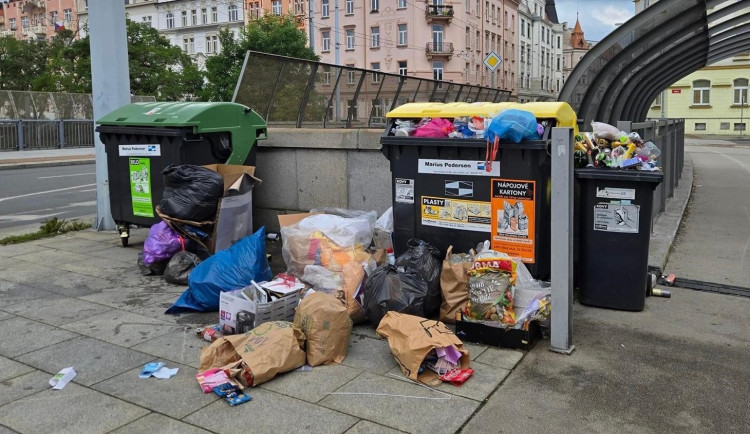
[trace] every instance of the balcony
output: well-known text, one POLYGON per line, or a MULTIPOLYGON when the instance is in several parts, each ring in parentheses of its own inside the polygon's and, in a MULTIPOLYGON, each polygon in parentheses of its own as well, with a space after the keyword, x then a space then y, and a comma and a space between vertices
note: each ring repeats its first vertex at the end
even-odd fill
POLYGON ((45 26, 39 25, 35 25, 33 26, 29 26, 23 29, 23 34, 27 36, 31 36, 36 35, 46 36, 47 32, 47 28, 45 26))
POLYGON ((453 5, 427 5, 425 11, 425 15, 428 23, 437 22, 442 22, 448 24, 452 19, 454 14, 453 5))
POLYGON ((452 57, 454 50, 453 44, 448 42, 442 42, 438 43, 432 42, 426 43, 426 52, 427 60, 431 60, 434 58, 446 58, 447 61, 452 57))
POLYGON ((15 37, 16 35, 16 31, 14 30, 2 30, 4 31, 0 31, 0 37, 8 37, 6 36, 15 37))

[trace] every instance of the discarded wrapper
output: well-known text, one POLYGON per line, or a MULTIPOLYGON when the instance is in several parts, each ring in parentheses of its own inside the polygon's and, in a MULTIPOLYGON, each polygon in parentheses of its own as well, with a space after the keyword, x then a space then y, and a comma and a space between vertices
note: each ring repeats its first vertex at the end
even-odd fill
POLYGON ((441 381, 448 382, 456 386, 460 386, 467 380, 471 377, 475 370, 468 368, 470 369, 454 369, 450 370, 440 377, 441 381))
POLYGON ((61 390, 77 375, 73 367, 67 367, 58 372, 58 373, 49 380, 49 383, 52 388, 56 390, 61 390))

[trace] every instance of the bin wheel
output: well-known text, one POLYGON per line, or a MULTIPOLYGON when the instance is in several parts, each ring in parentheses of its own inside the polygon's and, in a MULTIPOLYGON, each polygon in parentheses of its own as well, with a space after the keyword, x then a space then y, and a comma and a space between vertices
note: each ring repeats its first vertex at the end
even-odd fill
POLYGON ((129 232, 130 228, 128 224, 123 226, 118 226, 118 231, 120 235, 120 239, 121 241, 122 247, 128 247, 129 241, 129 232))

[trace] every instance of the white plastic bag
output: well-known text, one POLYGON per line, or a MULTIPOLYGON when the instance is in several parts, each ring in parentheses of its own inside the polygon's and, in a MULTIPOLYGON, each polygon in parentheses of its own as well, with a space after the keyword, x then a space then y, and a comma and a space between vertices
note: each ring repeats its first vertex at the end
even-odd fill
POLYGON ((291 227, 282 228, 282 237, 284 237, 285 228, 287 232, 294 230, 304 233, 305 235, 309 235, 318 230, 334 242, 341 247, 360 245, 365 248, 371 245, 374 220, 371 221, 368 216, 352 218, 347 218, 329 214, 318 214, 307 217, 291 227))
POLYGON ((613 141, 619 140, 620 136, 620 130, 613 126, 606 123, 592 121, 591 123, 592 129, 596 137, 608 140, 613 141))
POLYGON ((393 218, 393 207, 391 206, 379 217, 375 223, 374 228, 376 229, 380 229, 386 232, 393 232, 394 225, 393 218))

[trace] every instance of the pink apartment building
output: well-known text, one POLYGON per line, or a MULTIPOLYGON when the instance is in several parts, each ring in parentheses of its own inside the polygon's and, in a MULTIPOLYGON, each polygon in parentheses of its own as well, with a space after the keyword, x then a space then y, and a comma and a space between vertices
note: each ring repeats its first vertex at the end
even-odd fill
MULTIPOLYGON (((492 50, 504 60, 495 71, 494 86, 516 93, 516 61, 518 0, 466 0, 450 2, 443 0, 313 0, 314 49, 323 62, 451 82, 490 86, 494 80, 482 61, 492 50)), ((310 4, 303 4, 305 12, 310 4)))
POLYGON ((49 39, 58 31, 64 29, 77 30, 75 0, 12 0, 3 5, 4 15, 4 26, 0 32, 2 36, 14 36, 19 39, 27 40, 38 39, 49 39))

